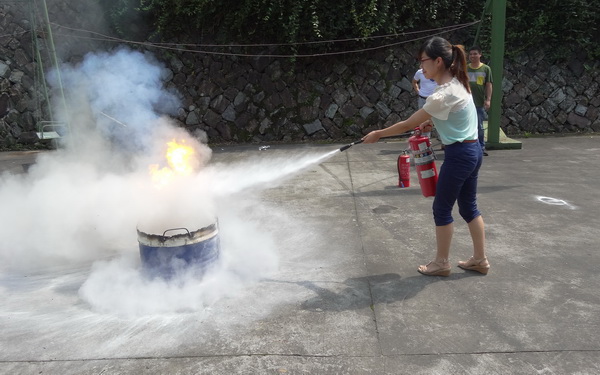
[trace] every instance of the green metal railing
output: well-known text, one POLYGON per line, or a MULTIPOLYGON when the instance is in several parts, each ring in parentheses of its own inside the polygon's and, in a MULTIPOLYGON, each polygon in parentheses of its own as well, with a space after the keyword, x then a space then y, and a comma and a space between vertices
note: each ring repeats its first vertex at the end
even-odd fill
MULTIPOLYGON (((505 42, 506 12, 506 0, 487 0, 484 6, 481 19, 482 21, 486 14, 491 14, 492 18, 491 27, 491 47, 490 66, 494 83, 492 86, 492 94, 491 103, 487 125, 487 139, 486 146, 491 149, 507 148, 520 149, 522 143, 505 137, 500 138, 501 130, 500 126, 501 118, 501 111, 503 92, 502 87, 504 68, 505 42)), ((482 22, 480 23, 475 34, 474 45, 476 45, 479 38, 482 22)))

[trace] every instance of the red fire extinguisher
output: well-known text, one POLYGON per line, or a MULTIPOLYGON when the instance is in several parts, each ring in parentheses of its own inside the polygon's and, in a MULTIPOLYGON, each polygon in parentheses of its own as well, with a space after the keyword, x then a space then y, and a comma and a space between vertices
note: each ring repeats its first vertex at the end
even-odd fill
POLYGON ((407 151, 403 151, 403 152, 398 158, 398 167, 399 179, 398 186, 402 188, 406 187, 410 187, 410 159, 409 155, 407 151))
POLYGON ((435 196, 437 179, 437 171, 435 163, 435 159, 429 138, 421 134, 420 128, 416 127, 414 133, 414 135, 409 138, 409 142, 417 172, 418 177, 423 196, 426 197, 435 196))

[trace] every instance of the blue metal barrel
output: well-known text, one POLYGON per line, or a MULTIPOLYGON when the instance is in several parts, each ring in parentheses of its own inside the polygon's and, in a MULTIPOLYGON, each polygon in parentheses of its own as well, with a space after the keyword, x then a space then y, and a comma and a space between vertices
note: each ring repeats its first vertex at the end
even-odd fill
POLYGON ((142 265, 145 271, 151 276, 160 276, 168 279, 179 273, 191 271, 199 277, 211 266, 215 264, 219 257, 220 249, 217 223, 191 232, 186 228, 176 228, 165 230, 162 235, 145 233, 137 229, 139 247, 142 265))

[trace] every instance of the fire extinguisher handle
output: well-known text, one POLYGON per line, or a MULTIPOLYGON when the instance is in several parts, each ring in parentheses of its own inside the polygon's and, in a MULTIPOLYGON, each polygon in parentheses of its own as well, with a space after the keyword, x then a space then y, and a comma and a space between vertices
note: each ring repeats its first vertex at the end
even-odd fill
POLYGON ((414 130, 414 134, 415 136, 419 136, 421 135, 421 131, 420 127, 416 127, 414 130))

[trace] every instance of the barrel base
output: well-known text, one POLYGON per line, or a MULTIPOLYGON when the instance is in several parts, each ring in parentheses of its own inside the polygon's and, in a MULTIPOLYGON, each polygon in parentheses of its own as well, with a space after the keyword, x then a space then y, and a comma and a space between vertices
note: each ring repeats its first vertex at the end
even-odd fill
POLYGON ((192 274, 195 276, 202 276, 219 261, 219 242, 217 237, 205 242, 199 244, 174 247, 151 247, 140 244, 140 254, 143 270, 146 275, 152 277, 161 277, 169 279, 180 274, 192 274))

